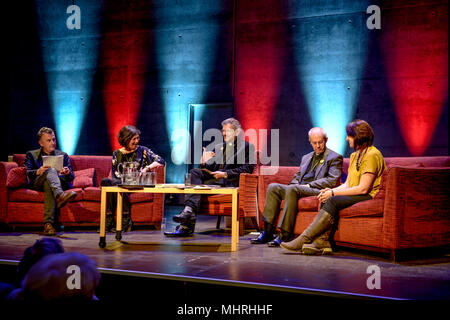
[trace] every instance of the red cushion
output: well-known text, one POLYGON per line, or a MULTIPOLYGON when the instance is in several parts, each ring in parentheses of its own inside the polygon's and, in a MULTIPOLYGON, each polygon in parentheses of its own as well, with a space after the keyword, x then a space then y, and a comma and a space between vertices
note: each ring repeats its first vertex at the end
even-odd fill
POLYGON ((303 197, 299 199, 298 204, 299 211, 318 211, 319 205, 319 201, 317 197, 318 196, 310 196, 306 197, 303 197))
POLYGON ((152 193, 133 193, 131 194, 130 195, 130 201, 131 203, 135 203, 151 201, 153 200, 154 194, 152 193))
POLYGON ((384 199, 372 199, 370 200, 362 201, 342 210, 340 210, 339 214, 340 218, 347 218, 368 216, 375 217, 379 217, 383 216, 384 208, 384 199))
POLYGON ((44 192, 41 192, 30 189, 20 188, 22 189, 12 190, 8 193, 9 199, 9 201, 14 202, 44 202, 44 198, 45 198, 44 192))
POLYGON ((79 170, 74 172, 75 178, 73 182, 73 187, 76 188, 82 188, 91 187, 95 184, 93 179, 95 174, 95 168, 87 168, 89 169, 79 170))
MULTIPOLYGON (((84 200, 91 201, 101 201, 101 188, 99 187, 89 187, 84 189, 84 200)), ((145 202, 153 200, 153 193, 133 193, 131 194, 130 195, 130 202, 133 203, 145 202)))
POLYGON ((9 188, 17 188, 28 185, 27 184, 27 171, 26 167, 18 167, 10 170, 8 174, 7 179, 6 186, 9 188))
POLYGON ((88 187, 84 189, 84 200, 91 201, 101 201, 101 188, 99 187, 88 187))

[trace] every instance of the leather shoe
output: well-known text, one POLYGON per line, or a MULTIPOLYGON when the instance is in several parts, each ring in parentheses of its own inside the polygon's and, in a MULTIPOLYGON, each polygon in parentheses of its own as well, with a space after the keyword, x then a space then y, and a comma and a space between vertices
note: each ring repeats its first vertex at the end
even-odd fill
POLYGON ((263 244, 268 243, 268 242, 273 240, 273 235, 268 233, 269 232, 263 231, 258 237, 250 240, 251 243, 254 244, 263 244))
POLYGON ((66 205, 69 201, 76 197, 77 193, 72 191, 70 192, 63 192, 56 200, 57 208, 61 208, 66 205))
POLYGON ((45 223, 44 226, 44 234, 48 236, 52 236, 56 235, 56 231, 51 223, 45 223))
POLYGON ((277 237, 273 240, 267 243, 268 246, 271 247, 280 247, 281 242, 282 242, 279 236, 277 237))
POLYGON ((192 222, 196 220, 196 217, 192 209, 192 208, 186 206, 179 214, 173 216, 173 221, 174 221, 178 223, 183 223, 192 222))
POLYGON ((173 232, 168 231, 164 232, 164 235, 168 237, 188 237, 193 236, 193 230, 187 228, 180 225, 178 226, 177 226, 173 232))

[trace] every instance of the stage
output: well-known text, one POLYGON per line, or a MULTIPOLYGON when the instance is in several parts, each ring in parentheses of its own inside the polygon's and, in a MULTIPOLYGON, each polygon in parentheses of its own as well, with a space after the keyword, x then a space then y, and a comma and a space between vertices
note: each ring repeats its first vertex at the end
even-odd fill
MULTIPOLYGON (((215 230, 216 217, 199 216, 196 231, 192 238, 167 238, 162 234, 163 230, 154 230, 137 226, 132 232, 123 234, 122 242, 115 241, 115 233, 107 233, 107 246, 102 250, 98 245, 99 237, 98 230, 66 228, 65 232, 58 234, 67 252, 76 251, 87 255, 95 260, 102 275, 102 280, 96 294, 102 302, 139 301, 152 304, 163 305, 172 310, 167 312, 183 312, 196 305, 212 304, 218 312, 224 304, 237 305, 259 304, 265 307, 271 304, 276 309, 278 304, 285 311, 285 304, 301 299, 308 302, 326 301, 378 303, 396 303, 401 300, 450 300, 450 253, 417 257, 394 263, 389 261, 389 257, 368 252, 339 248, 332 256, 306 256, 298 254, 282 254, 280 248, 271 248, 264 245, 251 245, 248 240, 255 236, 248 232, 240 238, 237 252, 230 252, 230 230, 215 230), (372 275, 374 266, 380 270, 380 288, 369 289, 368 280, 372 275)), ((2 271, 2 281, 13 273, 26 248, 42 237, 37 229, 24 229, 13 232, 1 232, 0 237, 0 264, 2 271)), ((171 216, 179 211, 179 207, 166 205, 165 215, 168 222, 166 228, 172 228, 171 216)))

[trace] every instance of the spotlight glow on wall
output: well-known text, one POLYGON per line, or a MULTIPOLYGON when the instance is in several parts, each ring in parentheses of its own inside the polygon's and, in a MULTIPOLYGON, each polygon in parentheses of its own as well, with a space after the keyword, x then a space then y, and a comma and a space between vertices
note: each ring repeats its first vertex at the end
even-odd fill
POLYGON ((103 74, 103 96, 110 143, 113 150, 120 148, 117 138, 117 134, 124 125, 136 125, 142 101, 142 97, 144 89, 150 50, 152 45, 149 24, 151 20, 151 3, 123 3, 124 7, 117 5, 117 2, 111 1, 106 4, 103 15, 104 23, 100 57, 100 64, 103 74))
POLYGON ((448 96, 448 6, 442 5, 425 10, 421 7, 403 8, 401 16, 395 14, 395 10, 384 15, 385 27, 390 31, 383 33, 383 46, 390 83, 391 92, 395 106, 397 119, 406 144, 412 155, 417 156, 423 155, 428 148, 448 96), (414 39, 409 38, 413 33, 414 39))
POLYGON ((38 19, 38 28, 40 36, 45 70, 47 81, 48 93, 60 148, 69 154, 74 154, 86 114, 90 96, 93 74, 96 68, 98 47, 99 17, 102 1, 91 2, 86 0, 76 2, 81 9, 80 29, 68 29, 66 20, 71 16, 67 12, 67 3, 57 3, 51 0, 36 1, 36 7, 38 19))
MULTIPOLYGON (((238 2, 239 7, 237 19, 238 29, 237 37, 235 77, 235 102, 237 116, 244 130, 255 129, 258 135, 260 129, 270 129, 275 107, 279 97, 280 85, 283 68, 283 62, 287 60, 286 47, 286 39, 288 31, 283 20, 279 18, 280 23, 274 23, 275 17, 284 17, 283 1, 273 0, 268 3, 266 2, 257 9, 253 1, 238 2), (259 25, 254 24, 252 18, 254 14, 262 19, 259 25), (268 17, 266 22, 262 17, 268 17)), ((259 137, 255 147, 262 152, 266 146, 262 142, 259 146, 259 137)))
POLYGON ((366 57, 368 32, 366 25, 366 12, 367 4, 364 0, 359 2, 352 2, 359 7, 351 9, 357 13, 345 13, 342 8, 336 8, 336 14, 330 14, 331 9, 327 8, 329 15, 317 17, 300 19, 299 23, 294 30, 294 39, 297 43, 293 46, 297 49, 298 70, 310 117, 312 124, 323 128, 327 131, 329 138, 327 146, 339 153, 344 153, 346 147, 345 136, 346 138, 345 125, 353 118, 358 101, 360 80, 366 57))
POLYGON ((155 47, 159 69, 159 82, 162 89, 161 97, 164 107, 164 112, 169 141, 172 152, 172 161, 167 163, 167 181, 172 182, 182 182, 183 175, 187 168, 185 164, 189 151, 188 121, 189 111, 189 103, 204 102, 209 86, 213 64, 215 60, 215 52, 219 27, 216 14, 222 10, 220 2, 203 2, 203 7, 195 3, 191 3, 157 7, 156 12, 157 29, 155 35, 156 43, 155 47), (201 11, 201 15, 196 13, 201 11))

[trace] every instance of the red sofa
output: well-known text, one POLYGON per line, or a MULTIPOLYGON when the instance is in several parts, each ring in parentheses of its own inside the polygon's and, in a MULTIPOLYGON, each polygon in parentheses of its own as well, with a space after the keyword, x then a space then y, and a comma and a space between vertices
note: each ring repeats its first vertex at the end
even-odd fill
MULTIPOLYGON (((402 157, 385 158, 388 169, 384 173, 379 191, 372 200, 363 201, 341 211, 337 229, 334 238, 336 245, 389 253, 394 261, 400 250, 404 249, 445 246, 450 245, 450 211, 448 202, 450 198, 450 157, 445 156, 437 157, 402 157)), ((258 183, 259 209, 260 217, 262 216, 268 185, 274 182, 288 184, 299 167, 279 167, 276 175, 268 175, 260 174, 258 183)), ((312 222, 318 211, 319 203, 316 197, 306 197, 299 200, 299 212, 296 219, 294 234, 299 235, 312 222)), ((345 181, 348 170, 349 158, 344 158, 342 181, 345 181)))
MULTIPOLYGON (((61 209, 60 222, 65 225, 98 225, 100 216, 100 198, 101 194, 100 183, 102 179, 111 175, 111 156, 91 156, 75 155, 70 157, 71 166, 76 176, 73 189, 77 194, 76 198, 61 209)), ((12 162, 0 162, 0 224, 5 224, 9 226, 30 225, 42 225, 44 208, 44 193, 28 189, 24 184, 26 179, 23 175, 25 168, 21 169, 25 158, 25 154, 14 154, 12 162)), ((132 206, 131 213, 134 224, 141 225, 153 225, 160 229, 164 206, 164 194, 140 194, 136 193, 129 196, 132 206)), ((157 183, 165 183, 165 167, 158 167, 157 172, 157 183)))

